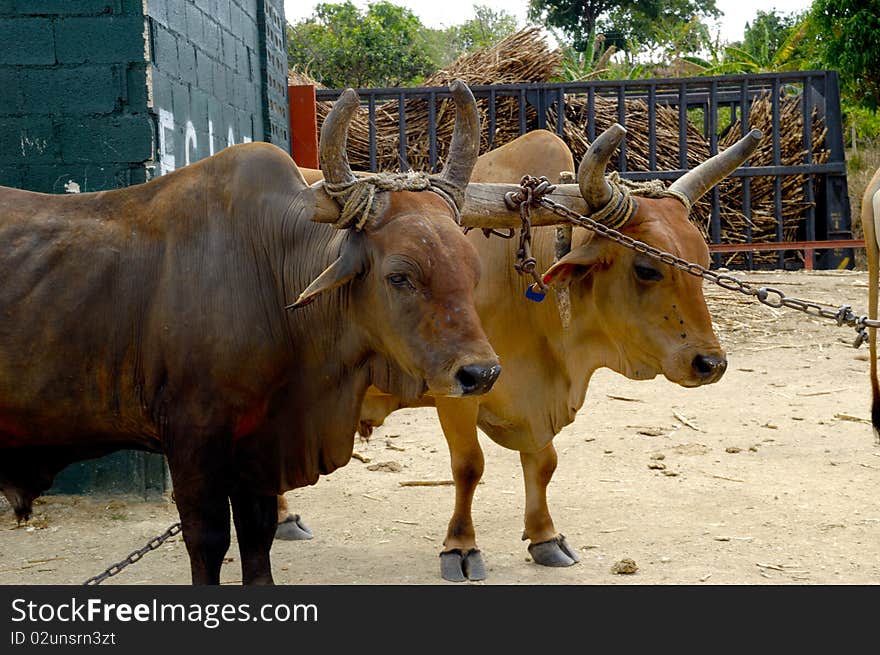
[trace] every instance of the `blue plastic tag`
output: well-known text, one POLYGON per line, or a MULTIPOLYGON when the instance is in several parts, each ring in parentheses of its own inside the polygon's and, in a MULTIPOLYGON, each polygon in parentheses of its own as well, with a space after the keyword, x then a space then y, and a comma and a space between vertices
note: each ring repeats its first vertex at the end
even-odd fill
POLYGON ((535 302, 539 302, 543 301, 546 296, 546 293, 539 290, 536 284, 533 284, 526 288, 525 294, 526 298, 535 302))

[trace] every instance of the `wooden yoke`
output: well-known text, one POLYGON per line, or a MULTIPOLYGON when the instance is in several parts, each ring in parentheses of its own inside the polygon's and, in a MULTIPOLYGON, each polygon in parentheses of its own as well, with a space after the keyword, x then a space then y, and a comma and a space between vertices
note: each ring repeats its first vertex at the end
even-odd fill
MULTIPOLYGON (((467 185, 465 204, 461 211, 462 226, 480 229, 489 229, 522 228, 522 222, 519 212, 508 208, 505 201, 505 193, 518 191, 520 187, 515 184, 485 183, 471 183, 467 185)), ((333 222, 338 219, 338 206, 323 188, 323 182, 318 182, 309 187, 316 207, 313 219, 317 222, 333 222)), ((580 214, 587 214, 587 206, 576 183, 557 186, 552 193, 546 194, 546 198, 565 206, 580 214)), ((531 222, 533 226, 542 226, 566 223, 565 219, 543 207, 539 206, 531 209, 531 222)))

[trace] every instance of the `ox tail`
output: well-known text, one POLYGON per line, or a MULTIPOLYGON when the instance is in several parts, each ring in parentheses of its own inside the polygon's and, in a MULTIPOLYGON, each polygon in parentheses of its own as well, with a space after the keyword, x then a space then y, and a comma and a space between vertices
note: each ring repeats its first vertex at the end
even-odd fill
MULTIPOLYGON (((862 215, 869 274, 869 302, 868 315, 870 319, 876 319, 878 314, 878 285, 880 285, 880 247, 878 247, 877 228, 880 223, 880 190, 875 190, 868 203, 864 202, 870 198, 863 199, 862 215)), ((880 382, 878 382, 877 359, 877 339, 876 328, 868 328, 869 332, 870 366, 870 372, 872 396, 872 405, 871 418, 874 429, 875 437, 880 442, 880 382)), ((876 188, 873 184, 869 188, 876 188)))

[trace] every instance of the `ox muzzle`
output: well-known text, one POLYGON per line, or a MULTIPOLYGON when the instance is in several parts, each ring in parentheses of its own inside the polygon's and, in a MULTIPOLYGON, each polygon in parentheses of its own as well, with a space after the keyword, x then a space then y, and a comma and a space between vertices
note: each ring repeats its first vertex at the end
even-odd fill
POLYGON ((479 364, 470 364, 461 367, 458 371, 455 376, 456 381, 460 384, 462 395, 477 395, 486 393, 490 391, 501 372, 501 368, 500 364, 483 365, 479 364))
POLYGON ((708 384, 716 382, 722 377, 727 367, 727 357, 721 356, 698 354, 693 359, 691 363, 692 369, 695 374, 699 384, 708 384))

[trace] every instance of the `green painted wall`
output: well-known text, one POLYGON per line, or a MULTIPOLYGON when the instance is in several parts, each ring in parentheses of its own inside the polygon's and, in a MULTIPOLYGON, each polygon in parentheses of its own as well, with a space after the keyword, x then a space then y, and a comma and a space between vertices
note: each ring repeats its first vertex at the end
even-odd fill
POLYGON ((47 192, 62 192, 71 180, 83 191, 125 186, 147 180, 145 164, 154 157, 152 145, 153 120, 147 110, 147 65, 144 48, 144 22, 141 0, 0 0, 0 180, 0 184, 47 192))
MULTIPOLYGON (((283 0, 0 0, 0 185, 52 193, 97 191, 140 183, 210 155, 233 143, 264 139, 289 150, 283 0)), ((59 475, 52 491, 63 493, 107 491, 147 495, 167 490, 169 483, 163 457, 126 450, 98 460, 74 464, 59 475)))

